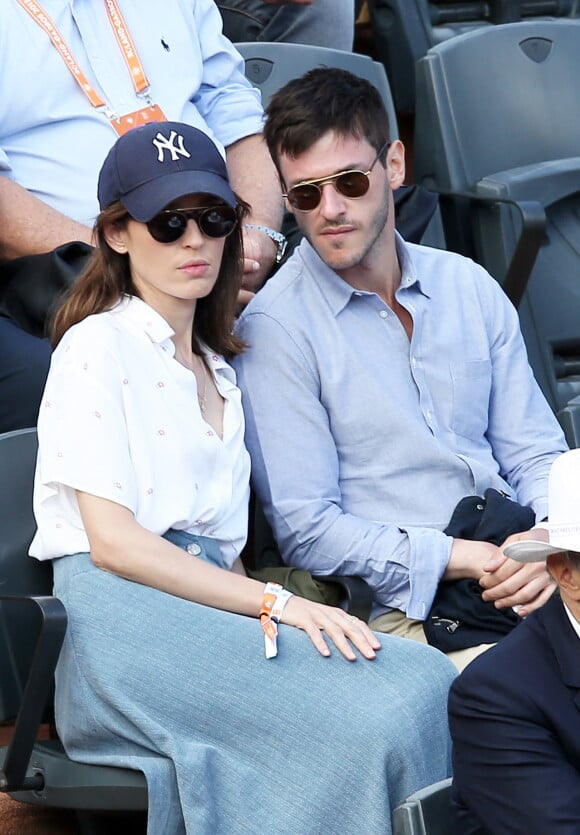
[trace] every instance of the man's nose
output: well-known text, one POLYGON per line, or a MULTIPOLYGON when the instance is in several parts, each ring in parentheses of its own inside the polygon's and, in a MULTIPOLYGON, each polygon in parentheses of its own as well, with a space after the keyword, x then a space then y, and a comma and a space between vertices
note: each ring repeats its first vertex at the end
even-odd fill
POLYGON ((331 182, 327 182, 320 186, 321 192, 320 210, 323 215, 330 219, 337 217, 345 212, 346 198, 336 189, 335 184, 331 182))

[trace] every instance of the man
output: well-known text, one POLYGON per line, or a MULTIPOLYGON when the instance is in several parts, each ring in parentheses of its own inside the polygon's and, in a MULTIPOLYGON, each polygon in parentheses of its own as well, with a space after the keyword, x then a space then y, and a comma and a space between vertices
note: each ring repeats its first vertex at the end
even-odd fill
MULTIPOLYGON (((550 463, 566 448, 563 436, 530 371, 516 313, 497 284, 481 267, 455 254, 405 243, 394 230, 393 193, 405 180, 404 148, 400 141, 388 142, 388 122, 379 94, 368 82, 343 71, 321 67, 286 85, 268 105, 265 136, 289 205, 306 240, 246 309, 238 331, 251 347, 236 362, 247 417, 247 442, 252 458, 254 484, 286 562, 320 574, 359 574, 374 589, 374 628, 425 640, 422 625, 441 579, 473 578, 482 585, 484 598, 500 608, 517 606, 522 617, 545 602, 554 588, 543 566, 518 565, 493 544, 451 538, 443 532, 459 499, 493 487, 532 509, 539 521, 547 515, 546 485, 550 463)), ((453 659, 461 667, 478 649, 453 659)))
MULTIPOLYGON (((244 77, 242 59, 221 33, 221 18, 213 0, 129 3, 125 0, 47 0, 35 4, 22 0, 10 0, 3 4, 0 65, 3 82, 0 100, 0 258, 7 259, 47 252, 64 243, 76 240, 91 243, 91 226, 97 213, 96 190, 97 173, 119 130, 137 123, 136 113, 159 119, 157 107, 167 119, 187 122, 208 132, 224 149, 231 180, 237 193, 253 206, 245 233, 246 257, 245 301, 273 268, 278 244, 271 238, 282 218, 282 202, 275 171, 261 136, 263 117, 259 94, 244 77)), ((21 402, 8 405, 8 418, 20 409, 29 421, 37 409, 40 354, 48 364, 49 345, 17 332, 9 319, 0 318, 0 398, 7 402, 6 387, 20 394, 21 402), (28 370, 23 363, 23 350, 32 344, 28 370)), ((17 427, 0 425, 0 431, 17 427)))
POLYGON ((453 796, 458 832, 487 835, 578 835, 580 828, 580 450, 572 450, 555 460, 549 480, 549 542, 520 542, 505 548, 513 560, 545 562, 560 591, 541 609, 530 616, 494 648, 473 663, 453 684, 449 703, 454 755, 454 779, 453 796))

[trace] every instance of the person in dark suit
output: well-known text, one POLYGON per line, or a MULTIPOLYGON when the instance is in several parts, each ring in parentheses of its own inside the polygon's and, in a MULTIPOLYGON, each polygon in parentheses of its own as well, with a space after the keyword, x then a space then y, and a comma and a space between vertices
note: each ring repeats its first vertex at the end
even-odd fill
POLYGON ((580 448, 561 455, 552 465, 549 483, 549 519, 546 542, 520 540, 504 549, 509 556, 523 562, 546 560, 547 569, 560 590, 541 608, 529 615, 502 641, 471 663, 452 685, 449 700, 450 729, 453 741, 453 803, 457 835, 580 835, 580 448))

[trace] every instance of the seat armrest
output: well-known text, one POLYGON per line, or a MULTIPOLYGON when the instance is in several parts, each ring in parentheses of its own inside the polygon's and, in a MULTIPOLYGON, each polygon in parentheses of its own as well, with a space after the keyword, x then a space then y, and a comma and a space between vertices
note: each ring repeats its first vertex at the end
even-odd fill
POLYGON ((334 574, 330 576, 322 576, 314 575, 317 580, 323 582, 331 582, 341 587, 344 592, 347 602, 347 611, 352 615, 368 623, 371 613, 373 601, 373 594, 371 588, 361 577, 355 576, 346 576, 334 574))
POLYGON ((490 196, 471 191, 438 191, 440 198, 466 199, 472 203, 494 204, 501 203, 510 205, 518 211, 521 221, 521 230, 513 251, 512 257, 501 285, 503 290, 517 309, 523 296, 540 248, 544 240, 546 225, 546 216, 544 208, 540 202, 533 200, 525 200, 519 201, 507 196, 498 195, 490 196))
POLYGON ((475 191, 483 197, 506 197, 520 201, 531 200, 540 202, 544 208, 548 207, 580 192, 580 157, 549 160, 496 172, 480 179, 475 186, 475 191))
POLYGON ((394 809, 393 816, 393 835, 419 835, 419 833, 430 833, 430 835, 447 835, 452 830, 451 789, 452 782, 451 778, 447 778, 420 790, 411 795, 394 809))
POLYGON ((570 448, 576 448, 580 447, 580 397, 576 397, 571 400, 557 413, 557 417, 561 425, 570 448))
POLYGON ((64 606, 59 599, 49 596, 28 596, 0 595, 0 600, 36 606, 40 612, 41 624, 30 668, 24 688, 10 743, 4 761, 0 769, 0 791, 6 792, 42 788, 42 776, 26 777, 33 748, 53 683, 55 670, 67 627, 67 614, 64 606))

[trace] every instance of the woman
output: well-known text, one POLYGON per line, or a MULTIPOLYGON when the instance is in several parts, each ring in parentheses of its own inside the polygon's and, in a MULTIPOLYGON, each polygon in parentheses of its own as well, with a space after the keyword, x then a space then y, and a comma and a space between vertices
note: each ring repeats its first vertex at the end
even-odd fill
POLYGON ((378 638, 363 623, 334 608, 316 604, 247 578, 238 557, 246 537, 249 466, 239 392, 222 354, 233 355, 243 347, 231 331, 242 266, 240 221, 245 211, 229 187, 225 165, 213 143, 202 132, 180 123, 158 123, 135 129, 119 139, 105 161, 99 179, 100 214, 96 224, 97 251, 54 320, 56 348, 41 409, 35 502, 38 530, 30 555, 54 561, 55 592, 67 606, 69 627, 57 674, 56 721, 64 745, 73 759, 142 768, 149 784, 149 834, 262 832, 266 827, 281 833, 390 832, 390 807, 411 791, 449 773, 445 697, 453 672, 442 654, 389 637, 380 654, 378 638), (276 652, 271 606, 282 621, 279 657, 268 660, 276 652), (340 656, 355 661, 355 648, 365 660, 351 668, 340 656), (331 654, 324 632, 340 652, 331 654))

